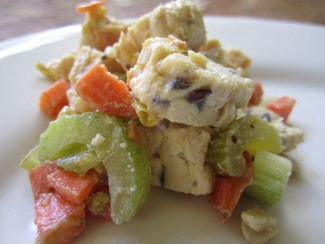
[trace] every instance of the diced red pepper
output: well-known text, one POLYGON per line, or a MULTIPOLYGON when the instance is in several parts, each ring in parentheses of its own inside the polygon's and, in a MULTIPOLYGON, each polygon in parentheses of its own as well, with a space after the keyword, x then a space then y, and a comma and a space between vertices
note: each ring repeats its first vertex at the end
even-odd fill
POLYGON ((295 105, 296 101, 295 99, 285 96, 283 96, 267 104, 267 108, 280 116, 285 120, 286 122, 293 109, 295 105))
POLYGON ((223 221, 227 221, 231 216, 233 211, 239 200, 241 195, 245 188, 253 182, 253 167, 252 162, 250 158, 251 156, 246 152, 244 152, 243 155, 246 161, 246 174, 240 177, 223 176, 219 176, 216 180, 212 194, 210 199, 210 203, 220 211, 223 221))
POLYGON ((93 170, 88 171, 84 176, 81 176, 72 172, 66 171, 58 167, 53 173, 48 176, 49 185, 55 189, 58 193, 68 200, 75 203, 82 203, 88 196, 91 192, 94 186, 99 182, 100 178, 100 174, 93 170))
POLYGON ((56 193, 42 193, 39 197, 35 202, 35 209, 36 215, 35 222, 37 226, 38 234, 36 243, 56 244, 60 243, 61 244, 69 243, 70 242, 85 229, 85 205, 72 203, 68 201, 58 194, 56 193))
POLYGON ((42 193, 46 193, 50 191, 50 187, 48 183, 47 176, 55 171, 57 167, 56 163, 50 162, 45 162, 33 168, 29 173, 29 177, 33 194, 35 201, 42 193))

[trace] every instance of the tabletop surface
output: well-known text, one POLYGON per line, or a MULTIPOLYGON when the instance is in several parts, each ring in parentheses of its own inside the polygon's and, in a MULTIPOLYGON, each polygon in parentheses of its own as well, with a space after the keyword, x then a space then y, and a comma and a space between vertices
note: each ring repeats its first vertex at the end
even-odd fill
MULTIPOLYGON (((2 41, 28 34, 42 31, 48 29, 74 24, 82 23, 85 17, 75 12, 76 5, 91 1, 83 0, 57 0, 53 1, 45 0, 0 0, 0 41, 2 41)), ((316 24, 325 26, 325 0, 229 0, 191 0, 198 4, 206 15, 227 16, 240 16, 272 19, 284 21, 292 21, 316 24)), ((169 2, 165 0, 157 1, 159 0, 107 0, 106 4, 109 14, 117 18, 127 18, 140 16, 148 12, 161 3, 169 2)))

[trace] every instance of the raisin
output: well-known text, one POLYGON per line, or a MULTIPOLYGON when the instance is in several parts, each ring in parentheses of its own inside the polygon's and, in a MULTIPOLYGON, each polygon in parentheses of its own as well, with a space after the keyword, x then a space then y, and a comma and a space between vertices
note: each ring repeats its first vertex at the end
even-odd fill
POLYGON ((237 142, 237 137, 233 135, 231 138, 231 140, 235 145, 237 142))
POLYGON ((165 182, 165 173, 166 175, 165 169, 165 165, 162 164, 161 168, 160 175, 159 179, 161 186, 164 186, 165 182))
POLYGON ((199 89, 192 91, 187 95, 186 99, 190 102, 198 102, 203 100, 207 98, 205 97, 207 97, 213 92, 209 89, 199 89))

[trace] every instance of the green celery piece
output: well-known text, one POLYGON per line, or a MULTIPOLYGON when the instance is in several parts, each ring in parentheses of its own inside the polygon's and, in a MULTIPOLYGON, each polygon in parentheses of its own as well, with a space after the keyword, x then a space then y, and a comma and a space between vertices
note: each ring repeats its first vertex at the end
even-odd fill
POLYGON ((275 204, 279 201, 286 186, 289 178, 291 174, 292 165, 290 160, 281 156, 268 152, 264 150, 259 150, 261 151, 257 151, 253 164, 253 183, 245 189, 245 193, 258 200, 262 203, 271 206, 275 204))
POLYGON ((108 116, 98 112, 89 112, 83 114, 65 115, 54 121, 52 121, 47 129, 40 137, 39 146, 39 158, 41 161, 48 160, 55 160, 79 154, 89 150, 92 140, 99 134, 106 138, 110 138, 111 136, 113 127, 118 126, 123 126, 124 122, 120 119, 108 116))
POLYGON ((57 78, 53 72, 50 70, 52 69, 50 69, 43 64, 42 63, 38 63, 36 66, 37 69, 46 77, 50 80, 53 81, 55 81, 57 78))
POLYGON ((67 157, 58 159, 57 161, 57 165, 68 171, 76 173, 82 175, 86 174, 90 169, 95 167, 100 162, 97 157, 94 151, 90 151, 86 150, 88 151, 82 152, 82 153, 67 157))
POLYGON ((104 142, 96 148, 97 155, 100 160, 102 160, 105 167, 107 169, 109 181, 109 190, 115 192, 115 194, 110 193, 111 209, 111 216, 115 223, 119 224, 124 221, 128 221, 131 217, 135 215, 139 208, 144 202, 149 191, 151 182, 150 177, 150 169, 148 159, 140 146, 128 138, 127 134, 126 127, 115 127, 112 133, 112 137, 114 140, 104 142), (107 148, 111 148, 109 152, 107 152, 107 148), (129 219, 125 217, 129 215, 129 219))
POLYGON ((109 184, 111 204, 111 210, 112 220, 117 224, 130 220, 140 208, 146 200, 150 187, 150 167, 148 159, 141 147, 136 143, 128 138, 127 131, 127 121, 97 112, 89 112, 84 114, 66 115, 61 117, 55 121, 51 122, 47 130, 41 135, 39 145, 39 156, 41 160, 54 160, 74 156, 84 152, 94 151, 99 162, 102 160, 107 171, 109 184))
POLYGON ((277 154, 282 151, 282 142, 277 130, 268 123, 257 116, 246 116, 235 121, 226 129, 216 133, 209 146, 207 157, 208 162, 214 166, 219 174, 234 176, 241 176, 246 172, 245 161, 242 155, 244 150, 247 150, 253 157, 257 151, 263 149, 271 152, 277 154))
POLYGON ((159 122, 159 118, 153 114, 148 113, 146 105, 143 104, 138 101, 137 101, 134 103, 136 112, 140 121, 142 125, 149 127, 156 126, 158 123, 159 122))
POLYGON ((20 165, 22 168, 28 171, 29 171, 33 168, 41 163, 40 159, 39 161, 38 147, 36 146, 27 154, 21 162, 20 165))

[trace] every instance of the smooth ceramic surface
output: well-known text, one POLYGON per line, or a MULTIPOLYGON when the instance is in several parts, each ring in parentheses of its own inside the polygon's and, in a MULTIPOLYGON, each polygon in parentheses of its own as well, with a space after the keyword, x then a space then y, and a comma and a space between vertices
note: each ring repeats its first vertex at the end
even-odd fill
MULTIPOLYGON (((230 45, 239 48, 252 58, 251 77, 263 83, 266 96, 276 96, 287 95, 297 99, 296 107, 289 121, 305 131, 305 142, 289 155, 298 162, 300 173, 292 177, 280 203, 267 211, 277 218, 280 232, 271 243, 321 243, 324 237, 325 215, 324 207, 325 197, 325 165, 323 153, 325 133, 325 117, 324 113, 325 103, 325 27, 252 19, 206 17, 206 23, 209 37, 218 38, 223 45, 230 45)), ((78 47, 80 26, 74 26, 25 37, 0 44, 0 102, 1 106, 0 137, 0 243, 35 243, 36 229, 33 223, 34 218, 33 199, 27 173, 19 167, 20 160, 38 142, 38 138, 49 122, 38 110, 38 99, 42 90, 49 86, 35 68, 37 62, 46 62, 59 57, 78 47)), ((245 243, 240 230, 240 211, 253 205, 248 199, 242 199, 231 220, 227 224, 222 223, 216 210, 208 204, 208 197, 196 197, 159 189, 153 188, 149 198, 145 205, 132 221, 118 226, 96 219, 87 219, 87 230, 73 243, 245 243)))

